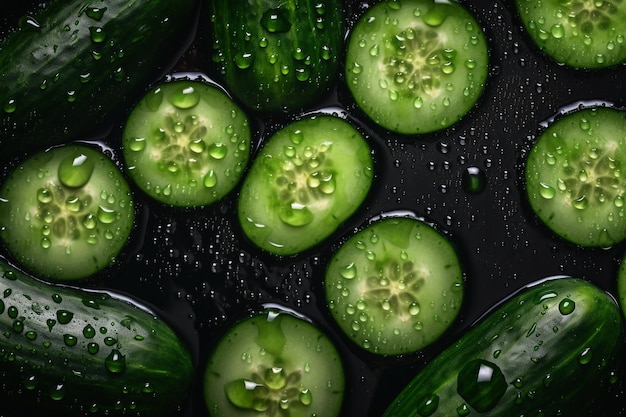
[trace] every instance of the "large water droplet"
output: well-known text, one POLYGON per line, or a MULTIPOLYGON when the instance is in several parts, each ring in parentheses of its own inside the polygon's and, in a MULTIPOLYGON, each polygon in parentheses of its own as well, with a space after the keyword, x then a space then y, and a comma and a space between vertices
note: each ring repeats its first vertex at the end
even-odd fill
POLYGON ((290 20, 289 11, 285 9, 277 8, 273 8, 267 10, 263 15, 260 21, 261 24, 264 29, 271 33, 283 33, 288 32, 291 28, 292 24, 290 20))
POLYGON ((480 412, 486 412, 492 409, 500 400, 504 394, 507 388, 507 383, 500 369, 496 364, 480 359, 475 359, 467 363, 458 374, 457 390, 459 394, 471 407, 480 412))
POLYGON ((95 163, 92 158, 88 157, 82 153, 77 154, 79 155, 73 154, 63 159, 59 165, 57 172, 59 181, 65 186, 71 188, 80 188, 88 183, 95 168, 95 163))
POLYGON ((125 356, 122 355, 118 349, 112 349, 110 353, 105 360, 105 365, 108 371, 112 373, 119 374, 125 372, 126 368, 125 356))

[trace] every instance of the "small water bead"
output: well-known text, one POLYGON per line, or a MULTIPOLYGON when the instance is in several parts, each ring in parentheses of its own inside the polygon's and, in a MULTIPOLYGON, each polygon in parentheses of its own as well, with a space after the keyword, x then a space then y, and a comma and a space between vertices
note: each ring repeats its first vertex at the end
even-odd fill
POLYGON ((115 374, 120 374, 125 372, 126 368, 126 361, 125 356, 122 355, 118 349, 112 349, 110 353, 105 360, 105 366, 108 371, 115 374))
POLYGON ((64 334, 63 337, 65 345, 69 347, 72 347, 76 345, 78 341, 77 337, 73 335, 68 334, 64 334))
POLYGON ((62 400, 65 396, 66 394, 66 390, 65 386, 61 383, 55 385, 50 392, 50 398, 53 400, 58 401, 62 400))
POLYGON ((99 206, 97 212, 97 220, 104 224, 110 224, 114 222, 117 218, 117 212, 114 210, 103 206, 99 206))
POLYGON ((16 102, 14 99, 10 99, 6 101, 3 106, 3 109, 5 113, 10 114, 14 112, 17 108, 16 102))
POLYGON ((464 191, 473 194, 479 193, 485 189, 487 181, 486 176, 483 170, 475 166, 471 166, 466 168, 463 172, 462 177, 462 187, 464 191))
POLYGON ((575 199, 572 203, 573 207, 574 207, 579 210, 583 210, 587 208, 589 204, 588 200, 585 196, 581 196, 581 197, 575 199))
POLYGON ((348 279, 352 279, 356 277, 357 273, 356 265, 353 263, 350 264, 340 269, 340 274, 343 278, 348 279))
POLYGON ((106 7, 102 8, 96 7, 88 7, 85 12, 87 16, 97 21, 100 21, 103 17, 107 9, 106 7))
POLYGON ((90 27, 89 29, 91 37, 92 42, 97 43, 101 43, 105 41, 106 39, 106 34, 103 28, 101 27, 90 27))
POLYGON ((53 201, 53 194, 50 189, 46 188, 40 188, 37 193, 37 198, 40 203, 45 204, 49 203, 53 201))
POLYGON ((204 187, 209 188, 213 188, 217 186, 218 182, 218 178, 216 173, 214 170, 210 170, 204 177, 203 179, 203 183, 204 187))
POLYGON ((260 22, 263 28, 270 33, 286 33, 291 29, 292 23, 290 19, 289 11, 285 9, 279 8, 273 8, 266 11, 261 18, 260 22))
POLYGON ((312 392, 308 389, 304 389, 300 391, 299 396, 298 398, 301 403, 306 406, 311 405, 313 400, 312 392))
POLYGON ((56 312, 56 316, 58 323, 63 324, 68 324, 73 319, 74 315, 73 313, 67 310, 59 310, 56 312))
POLYGON ((540 183, 539 186, 539 194, 544 198, 549 200, 554 198, 556 195, 556 190, 552 187, 551 186, 544 183, 540 183))
POLYGON ((251 67, 254 62, 255 57, 253 56, 255 55, 250 52, 241 52, 243 53, 238 53, 235 57, 235 64, 238 68, 242 69, 246 69, 250 67, 251 67))
POLYGON ((575 308, 575 302, 572 300, 568 298, 564 298, 559 304, 559 309, 560 313, 564 315, 568 315, 574 312, 575 308))
POLYGON ((92 325, 88 324, 83 328, 83 330, 82 332, 84 337, 89 339, 95 337, 96 333, 96 331, 94 327, 92 325))
POLYGON ((580 354, 578 358, 578 362, 582 365, 584 365, 589 364, 592 358, 592 353, 591 348, 585 348, 580 354))
POLYGON ((439 403, 439 395, 434 394, 424 400, 417 403, 417 412, 420 417, 428 417, 435 413, 438 407, 439 403))

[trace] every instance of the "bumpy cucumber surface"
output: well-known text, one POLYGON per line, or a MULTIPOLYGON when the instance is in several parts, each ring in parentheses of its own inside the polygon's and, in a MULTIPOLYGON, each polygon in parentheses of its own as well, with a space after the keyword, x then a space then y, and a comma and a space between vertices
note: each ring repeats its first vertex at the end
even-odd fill
POLYGON ((124 110, 124 104, 131 100, 165 72, 181 53, 191 34, 197 6, 196 0, 163 1, 115 0, 98 0, 90 2, 54 0, 39 14, 28 20, 32 23, 15 31, 0 44, 0 143, 4 157, 36 149, 44 149, 52 145, 97 135, 124 110))
POLYGON ((209 64, 210 68, 217 67, 216 71, 229 91, 249 107, 265 113, 282 112, 295 112, 300 109, 312 106, 328 92, 338 76, 344 48, 343 18, 340 0, 261 0, 239 1, 212 0, 207 2, 209 6, 208 30, 212 43, 212 60, 209 64))
POLYGON ((174 330, 151 311, 121 296, 107 292, 93 291, 45 283, 22 272, 0 258, 0 363, 2 387, 0 398, 3 412, 8 409, 35 412, 41 415, 88 416, 171 416, 183 402, 189 389, 193 373, 193 363, 189 350, 174 330))
POLYGON ((562 277, 543 280, 520 291, 490 312, 455 343, 445 350, 421 370, 384 413, 384 417, 431 416, 435 417, 466 416, 579 416, 591 414, 597 400, 616 382, 618 370, 623 367, 625 354, 624 329, 620 308, 611 296, 587 281, 578 278, 562 277))

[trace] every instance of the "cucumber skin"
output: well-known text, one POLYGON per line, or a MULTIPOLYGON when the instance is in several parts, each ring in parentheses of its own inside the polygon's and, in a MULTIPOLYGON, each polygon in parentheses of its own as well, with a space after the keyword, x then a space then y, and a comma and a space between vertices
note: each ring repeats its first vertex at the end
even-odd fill
POLYGON ((210 0, 206 33, 212 45, 212 58, 208 65, 223 82, 231 94, 249 108, 264 114, 294 113, 310 107, 327 94, 338 77, 344 51, 344 26, 341 0, 260 0, 238 1, 210 0), (287 12, 293 23, 289 31, 271 33, 264 29, 261 20, 264 13, 273 9, 279 9, 287 12), (253 58, 252 64, 246 68, 239 68, 235 61, 244 53, 250 53, 253 58), (292 57, 297 49, 301 49, 305 59, 297 60, 292 57), (299 71, 308 72, 308 78, 303 81, 296 78, 299 71), (317 27, 316 18, 323 18, 323 28, 317 27), (267 40, 267 46, 262 48, 258 45, 262 38, 267 40), (283 63, 290 72, 285 76, 281 71, 283 63), (270 63, 270 59, 278 59, 275 64, 270 63), (316 12, 323 9, 323 15, 316 12))
POLYGON ((5 159, 79 139, 100 139, 111 129, 116 116, 123 114, 127 105, 146 89, 149 84, 158 80, 181 55, 187 44, 191 42, 198 5, 197 0, 96 0, 89 3, 75 0, 55 0, 35 17, 41 28, 18 28, 0 44, 0 148, 5 159), (87 9, 106 8, 100 20, 88 16, 87 9), (92 32, 101 28, 106 39, 102 42, 92 42, 92 32), (6 111, 11 102, 14 107, 13 111, 6 111), (95 59, 94 52, 99 53, 100 59, 95 59))
POLYGON ((382 417, 444 417, 469 415, 509 417, 552 416, 577 416, 591 414, 597 400, 615 385, 616 374, 622 375, 626 353, 623 319, 617 303, 611 296, 588 282, 578 278, 563 277, 543 280, 516 293, 481 319, 466 334, 427 364, 402 391, 385 411, 382 417), (464 365, 475 359, 485 360, 499 366, 508 387, 500 399, 490 410, 480 412, 472 408, 457 390, 457 376, 464 365), (559 303, 566 297, 576 303, 572 314, 564 315, 559 311, 559 303), (437 410, 419 413, 420 406, 434 399, 438 400, 437 410), (591 354, 591 361, 585 365, 579 364, 579 357, 587 348, 591 354), (551 293, 557 297, 548 298, 551 293))
POLYGON ((194 366, 190 352, 172 328, 150 311, 130 302, 127 298, 104 291, 94 291, 46 283, 22 272, 0 257, 0 364, 1 400, 3 407, 15 410, 35 412, 40 415, 49 415, 80 416, 172 416, 187 397, 194 373, 194 366), (125 358, 125 371, 113 373, 105 365, 106 359, 114 350, 125 358), (63 324, 58 313, 64 311, 73 312, 70 323, 63 324), (99 351, 94 354, 87 351, 89 341, 99 344, 99 351), (63 399, 52 400, 50 396, 62 386, 63 399), (91 325, 95 331, 92 338, 82 333, 87 325, 91 325), (67 335, 75 336, 77 342, 73 347, 64 342, 67 335), (113 344, 104 342, 107 336, 116 340, 113 344), (56 320, 54 326, 49 320, 56 320))

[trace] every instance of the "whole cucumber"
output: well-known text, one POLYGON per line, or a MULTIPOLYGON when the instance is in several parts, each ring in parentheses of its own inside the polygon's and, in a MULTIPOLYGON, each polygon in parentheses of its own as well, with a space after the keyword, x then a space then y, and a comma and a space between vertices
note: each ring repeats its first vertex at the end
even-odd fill
POLYGON ((11 33, 0 44, 0 149, 3 157, 10 157, 78 139, 92 139, 104 135, 129 102, 165 73, 176 61, 192 38, 198 5, 197 0, 97 0, 89 2, 54 0, 39 13, 22 21, 27 22, 11 33))
POLYGON ((188 347, 171 327, 154 313, 122 296, 107 292, 50 284, 30 276, 15 268, 5 260, 0 258, 0 380, 2 385, 0 413, 9 410, 34 412, 38 415, 88 416, 171 416, 180 408, 188 394, 194 371, 193 361, 188 347))
POLYGON ((578 278, 560 277, 541 281, 521 290, 485 316, 455 343, 426 365, 399 395, 384 413, 384 417, 422 417, 479 416, 483 417, 580 416, 592 414, 595 403, 616 381, 626 356, 623 317, 614 298, 589 282, 578 278))

